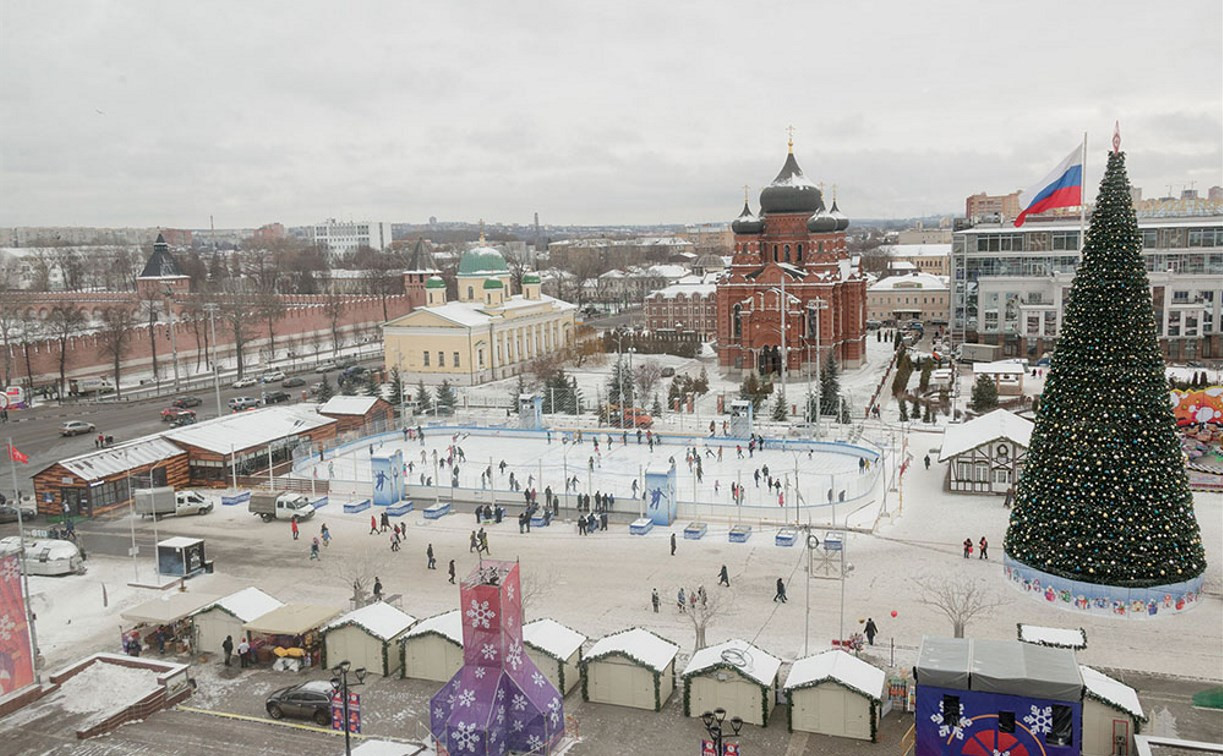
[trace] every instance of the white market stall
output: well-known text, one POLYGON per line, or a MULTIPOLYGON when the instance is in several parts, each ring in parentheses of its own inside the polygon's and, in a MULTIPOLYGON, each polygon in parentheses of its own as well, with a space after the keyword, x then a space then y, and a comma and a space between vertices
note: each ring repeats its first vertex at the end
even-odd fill
POLYGON ((215 602, 218 597, 214 595, 189 592, 171 592, 122 612, 119 617, 135 626, 133 630, 124 634, 129 637, 132 632, 137 634, 145 648, 156 647, 155 634, 160 630, 163 635, 163 642, 181 653, 195 652, 200 647, 193 644, 190 617, 198 610, 215 602), (140 632, 144 627, 152 628, 146 632, 140 632))
POLYGON ((684 712, 686 716, 700 717, 704 712, 723 707, 730 716, 739 716, 743 721, 765 727, 776 700, 775 689, 782 660, 743 640, 733 639, 723 643, 701 649, 695 652, 681 675, 684 686, 684 712))
POLYGON ((319 661, 321 650, 320 629, 342 612, 338 607, 295 602, 286 604, 244 624, 242 628, 250 634, 251 651, 259 663, 273 662, 273 668, 296 672, 301 667, 309 668, 319 661))
POLYGON ((679 650, 678 645, 642 628, 633 628, 601 638, 581 660, 583 700, 659 711, 674 689, 675 677, 674 662, 679 650))
POLYGON ((1134 753, 1134 737, 1147 720, 1135 689, 1085 665, 1079 665, 1084 685, 1082 717, 1082 756, 1111 756, 1116 753, 1134 753), (1124 750, 1115 750, 1113 745, 1125 742, 1124 750))
POLYGON ((232 637, 235 648, 244 634, 243 625, 284 605, 278 600, 255 587, 250 587, 224 597, 200 609, 191 616, 196 639, 196 648, 200 651, 219 654, 222 650, 222 644, 227 637, 232 637))
POLYGON ((564 697, 580 680, 581 647, 587 640, 586 636, 552 619, 544 618, 522 625, 523 640, 528 656, 564 697))
POLYGON ((791 667, 784 688, 789 698, 789 730, 817 733, 875 742, 886 675, 883 671, 841 650, 832 650, 796 661, 791 667))
POLYGON ((411 627, 399 641, 401 668, 401 677, 448 682, 463 664, 462 613, 457 609, 421 620, 411 627))
POLYGON ((364 668, 370 673, 388 676, 399 671, 401 658, 395 645, 401 637, 415 621, 414 617, 389 604, 379 601, 349 612, 334 620, 322 629, 323 643, 322 666, 328 668, 345 660, 349 661, 353 668, 364 668))

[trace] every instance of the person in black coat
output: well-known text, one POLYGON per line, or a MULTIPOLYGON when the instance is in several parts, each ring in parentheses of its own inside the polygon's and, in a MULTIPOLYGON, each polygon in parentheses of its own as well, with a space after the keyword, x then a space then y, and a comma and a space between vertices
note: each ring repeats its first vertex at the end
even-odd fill
POLYGON ((729 587, 730 584, 729 581, 727 565, 723 564, 720 571, 719 576, 719 584, 729 587))
POLYGON ((226 639, 222 642, 222 647, 224 654, 224 666, 231 666, 231 660, 234 648, 234 644, 231 635, 227 635, 226 639))
POLYGON ((878 632, 877 627, 873 621, 873 618, 868 618, 864 630, 864 634, 866 635, 869 645, 874 645, 874 639, 878 632))
POLYGON ((783 578, 779 577, 776 582, 776 594, 774 598, 774 602, 780 601, 783 603, 787 603, 786 588, 783 578))

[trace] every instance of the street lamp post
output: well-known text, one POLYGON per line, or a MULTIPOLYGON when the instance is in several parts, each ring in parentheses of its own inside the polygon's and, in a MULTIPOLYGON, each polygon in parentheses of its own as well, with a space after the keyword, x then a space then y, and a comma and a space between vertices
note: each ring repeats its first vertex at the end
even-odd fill
POLYGON ((357 679, 357 683, 349 683, 348 675, 351 664, 348 660, 344 660, 331 670, 334 676, 330 681, 333 691, 340 693, 342 699, 343 719, 343 727, 345 738, 345 753, 350 756, 352 752, 351 747, 349 718, 350 714, 349 703, 349 689, 363 685, 367 672, 365 668, 358 668, 352 671, 357 679))
POLYGON ((175 323, 172 299, 174 294, 168 287, 164 292, 166 299, 166 311, 168 323, 168 336, 171 344, 174 376, 174 384, 175 392, 180 391, 180 383, 179 366, 177 350, 177 342, 175 330, 175 323))
POLYGON ((215 327, 215 314, 219 307, 216 303, 206 303, 203 308, 209 313, 209 322, 212 352, 212 370, 214 378, 214 386, 217 412, 218 418, 223 414, 222 410, 221 397, 219 383, 219 368, 216 357, 217 351, 217 347, 215 327))
MULTIPOLYGON (((716 756, 724 756, 725 750, 723 725, 726 720, 726 709, 719 707, 711 711, 706 711, 701 716, 702 722, 708 734, 713 741, 716 756)), ((732 716, 729 721, 733 736, 738 737, 744 721, 738 716, 732 716)))

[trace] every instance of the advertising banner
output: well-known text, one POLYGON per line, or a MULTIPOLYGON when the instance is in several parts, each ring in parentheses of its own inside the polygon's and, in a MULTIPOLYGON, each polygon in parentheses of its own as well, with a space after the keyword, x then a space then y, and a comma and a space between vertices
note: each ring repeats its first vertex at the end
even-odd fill
MULTIPOLYGON (((359 694, 350 691, 348 695, 348 713, 347 728, 351 734, 361 734, 360 698, 359 694)), ((339 691, 334 691, 331 696, 332 729, 341 731, 345 730, 344 703, 342 695, 339 691)))
POLYGON ((370 460, 373 485, 373 505, 378 506, 391 506, 397 504, 404 498, 403 466, 402 452, 398 450, 391 454, 371 456, 370 460))
POLYGON ((675 467, 666 468, 646 469, 644 494, 646 502, 646 515, 655 525, 670 526, 677 517, 677 495, 675 467))
POLYGON ((0 557, 0 697, 32 684, 34 679, 33 656, 28 628, 26 608, 22 591, 19 557, 15 553, 0 557))

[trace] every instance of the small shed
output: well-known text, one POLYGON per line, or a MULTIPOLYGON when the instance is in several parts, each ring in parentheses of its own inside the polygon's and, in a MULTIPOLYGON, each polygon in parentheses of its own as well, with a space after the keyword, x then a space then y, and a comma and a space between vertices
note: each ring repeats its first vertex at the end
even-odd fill
POLYGON ((400 640, 401 676, 405 678, 423 679, 447 683, 463 664, 463 646, 462 613, 456 609, 421 620, 411 627, 400 640))
POLYGON ((775 689, 781 663, 780 659, 743 640, 733 639, 723 643, 701 649, 694 653, 681 676, 684 684, 684 712, 686 716, 699 717, 702 713, 722 707, 732 716, 739 716, 746 722, 765 727, 776 702, 775 689))
POLYGON ((1026 369, 1020 362, 998 361, 986 363, 974 363, 973 368, 974 376, 986 376, 994 382, 999 396, 1018 396, 1023 394, 1023 381, 1026 369))
POLYGON ((353 430, 358 430, 377 422, 387 422, 393 418, 393 406, 383 399, 373 396, 352 396, 338 395, 333 397, 319 407, 318 413, 337 421, 337 432, 342 433, 353 430))
POLYGON ((522 625, 522 635, 528 656, 560 692, 565 696, 580 680, 581 647, 587 640, 586 636, 552 619, 544 618, 522 625))
POLYGON ((675 678, 674 662, 679 650, 678 645, 642 628, 633 628, 601 638, 581 660, 583 700, 659 711, 674 690, 675 678))
POLYGON ((875 742, 886 677, 884 671, 842 650, 833 650, 795 661, 783 687, 789 698, 789 730, 811 732, 875 742))
POLYGON ((191 616, 196 638, 196 648, 201 651, 219 653, 226 636, 232 636, 236 645, 245 633, 242 625, 284 605, 278 600, 255 587, 250 587, 224 597, 200 609, 191 616))
POLYGON ((1137 694, 1136 690, 1088 666, 1079 665, 1084 685, 1082 756, 1112 756, 1117 753, 1134 753, 1134 736, 1140 732, 1141 725, 1147 721, 1137 694))
POLYGON ((946 489, 953 492, 1007 494, 1018 480, 1026 463, 1026 456, 1034 426, 1032 422, 1003 409, 996 410, 962 424, 947 425, 940 448, 939 462, 949 462, 945 480, 946 489))
POLYGON ((372 673, 387 676, 399 672, 401 659, 394 645, 415 621, 414 617, 389 604, 379 601, 352 611, 336 619, 322 629, 323 643, 322 665, 327 668, 344 660, 349 660, 354 668, 364 668, 372 673))
POLYGON ((159 541, 156 545, 158 574, 181 577, 191 577, 202 572, 211 571, 212 563, 206 560, 204 539, 178 536, 159 541))

